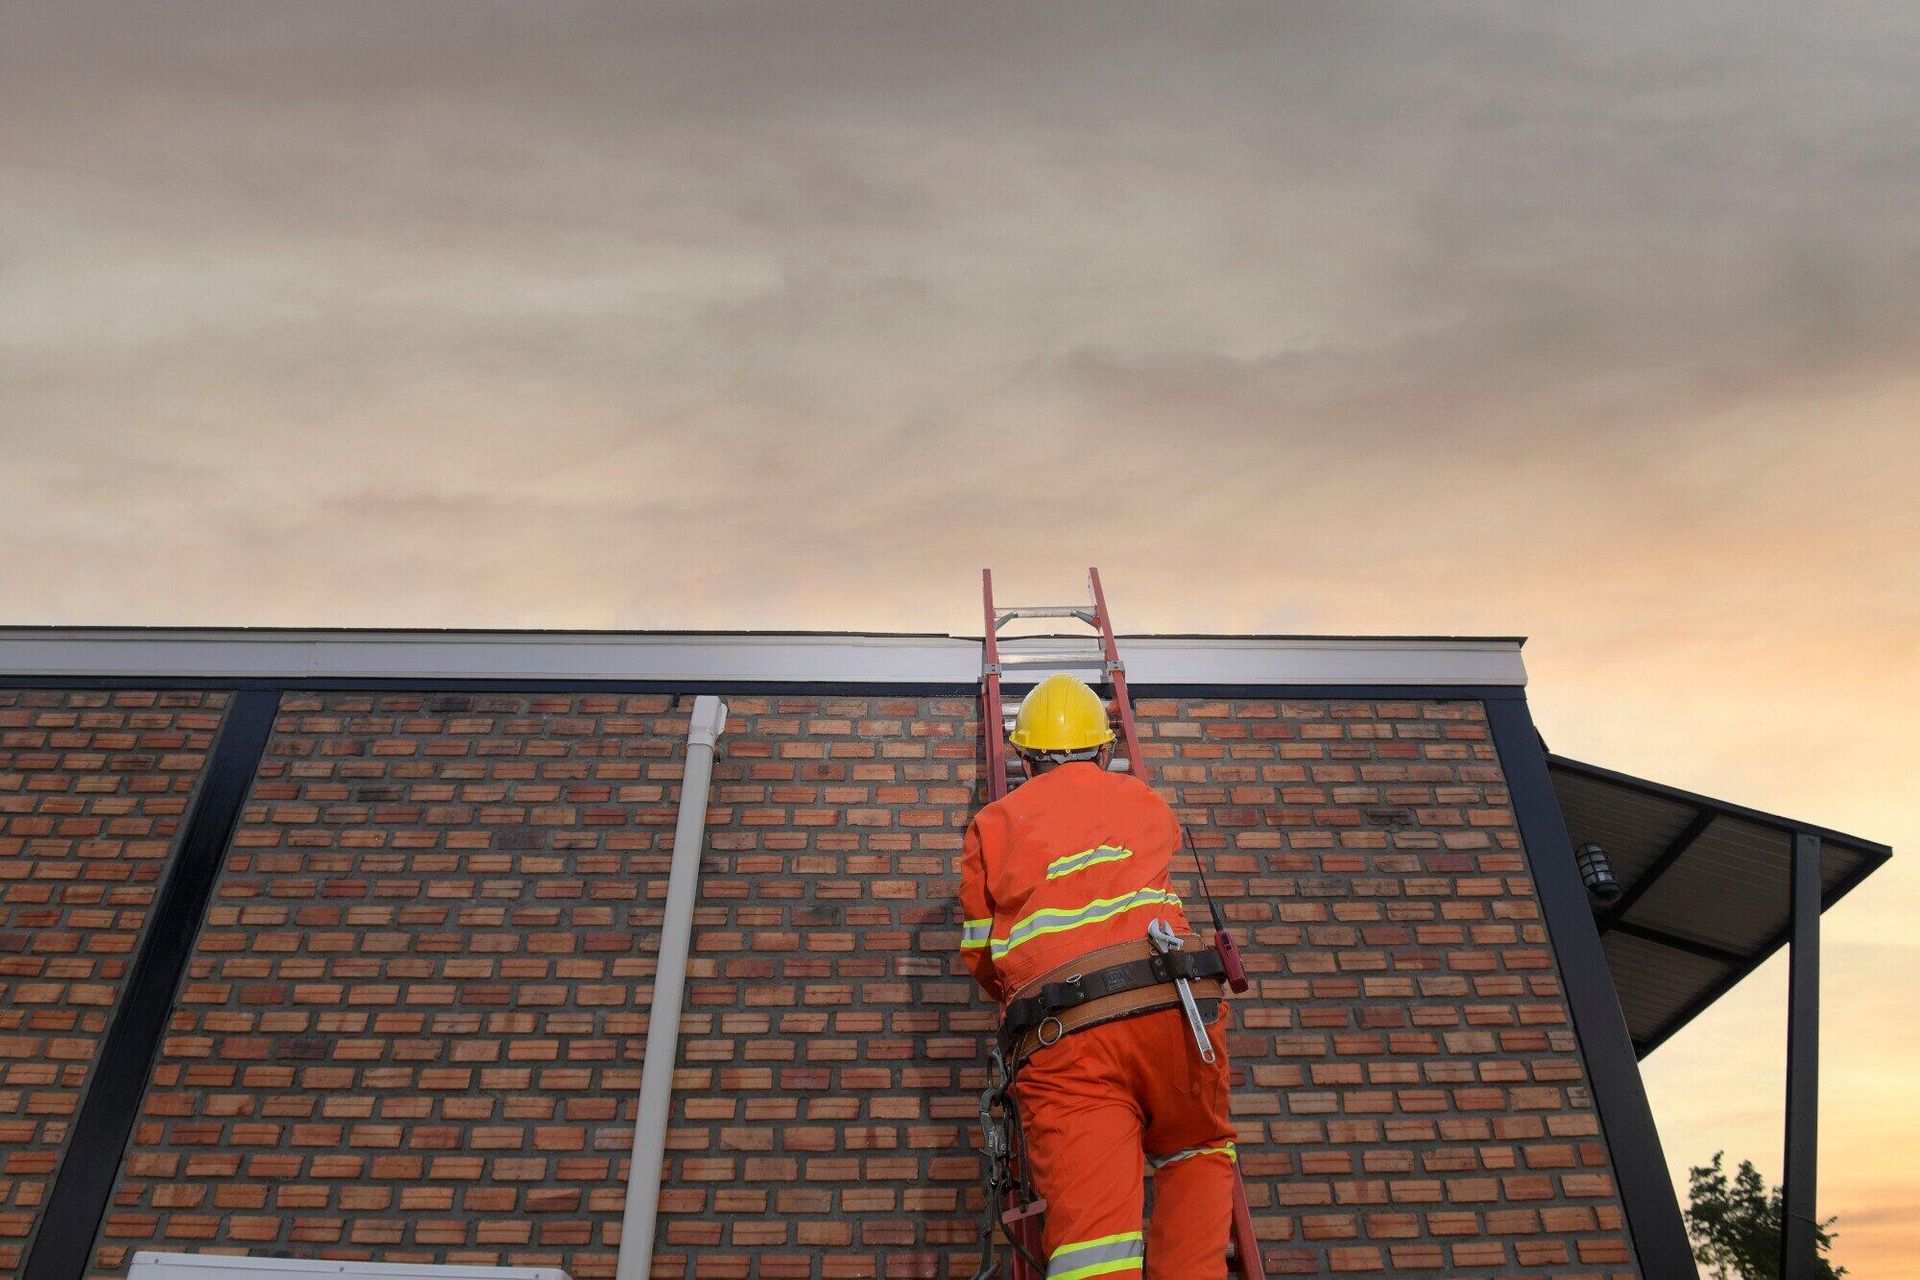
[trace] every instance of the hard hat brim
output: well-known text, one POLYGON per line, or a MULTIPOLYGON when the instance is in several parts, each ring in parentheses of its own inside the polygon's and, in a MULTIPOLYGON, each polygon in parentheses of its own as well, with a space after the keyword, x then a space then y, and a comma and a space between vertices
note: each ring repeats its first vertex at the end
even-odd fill
POLYGON ((1103 735, 1088 741, 1043 743, 1035 740, 1035 735, 1025 734, 1017 729, 1009 735, 1009 742, 1017 748, 1035 751, 1077 751, 1105 745, 1115 741, 1117 734, 1109 727, 1103 735))

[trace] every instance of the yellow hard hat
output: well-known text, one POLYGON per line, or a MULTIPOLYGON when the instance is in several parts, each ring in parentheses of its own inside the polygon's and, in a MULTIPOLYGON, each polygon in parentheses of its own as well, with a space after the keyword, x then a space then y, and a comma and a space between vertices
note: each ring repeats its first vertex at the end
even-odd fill
POLYGON ((1115 740, 1107 712, 1099 696, 1084 682, 1068 674, 1053 674, 1035 686, 1022 700, 1009 741, 1018 749, 1040 752, 1070 752, 1090 749, 1115 740))

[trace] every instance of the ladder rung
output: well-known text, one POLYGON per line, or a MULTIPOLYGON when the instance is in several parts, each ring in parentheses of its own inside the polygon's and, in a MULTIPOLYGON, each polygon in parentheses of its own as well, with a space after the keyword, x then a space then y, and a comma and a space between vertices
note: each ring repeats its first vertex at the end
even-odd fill
POLYGON ((1035 605, 1031 606, 995 606, 996 628, 1018 618, 1050 618, 1073 617, 1080 618, 1090 626, 1097 625, 1097 616, 1091 607, 1082 605, 1035 605))
MULTIPOLYGON (((1011 778, 1024 778, 1024 772, 1020 758, 1017 753, 1009 752, 1006 761, 1007 774, 1011 778)), ((1121 756, 1110 757, 1107 768, 1109 772, 1121 773, 1130 772, 1130 760, 1121 756)))
POLYGON ((1093 669, 1106 667, 1106 660, 1104 654, 1067 653, 1001 654, 1000 665, 1003 669, 1048 667, 1093 669))

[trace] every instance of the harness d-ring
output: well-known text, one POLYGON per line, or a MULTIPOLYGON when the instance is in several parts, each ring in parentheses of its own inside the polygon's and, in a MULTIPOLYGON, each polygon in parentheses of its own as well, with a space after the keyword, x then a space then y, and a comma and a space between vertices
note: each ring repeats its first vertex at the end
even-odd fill
POLYGON ((1065 1032, 1064 1025, 1058 1017, 1049 1015, 1041 1021, 1036 1030, 1036 1038, 1039 1045, 1043 1047, 1048 1047, 1058 1042, 1065 1032), (1056 1028, 1051 1038, 1048 1037, 1047 1027, 1050 1022, 1056 1028))

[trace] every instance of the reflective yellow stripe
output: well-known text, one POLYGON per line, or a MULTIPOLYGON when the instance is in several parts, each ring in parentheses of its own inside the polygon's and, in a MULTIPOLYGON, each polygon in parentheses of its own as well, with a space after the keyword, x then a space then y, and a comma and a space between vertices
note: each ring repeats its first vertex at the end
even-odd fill
POLYGON ((1142 1271, 1144 1259, 1135 1257, 1094 1263, 1062 1272, 1049 1271, 1047 1280, 1084 1280, 1089 1277, 1142 1271))
POLYGON ((1069 1243, 1054 1251, 1049 1260, 1046 1280, 1083 1280, 1083 1278, 1138 1270, 1143 1266, 1144 1246, 1143 1233, 1136 1231, 1069 1243))
POLYGON ((1101 845, 1094 848, 1060 858, 1049 864, 1046 873, 1046 879, 1051 880, 1098 865, 1124 860, 1133 857, 1133 851, 1124 847, 1101 845))
POLYGON ((1223 1154, 1233 1163, 1237 1163, 1237 1150, 1235 1144, 1229 1143, 1223 1146, 1203 1147, 1186 1149, 1163 1156, 1152 1158, 1151 1162, 1154 1168, 1158 1169, 1177 1162, 1200 1156, 1223 1154))
POLYGON ((991 918, 964 921, 961 945, 962 950, 988 947, 990 940, 990 933, 993 922, 991 918))
POLYGON ((1080 908, 1049 908, 1036 911, 1014 924, 1006 937, 991 939, 992 956, 997 961, 1021 945, 1036 938, 1068 931, 1107 920, 1142 906, 1165 904, 1179 906, 1181 899, 1167 890, 1143 889, 1119 897, 1096 900, 1080 908))

